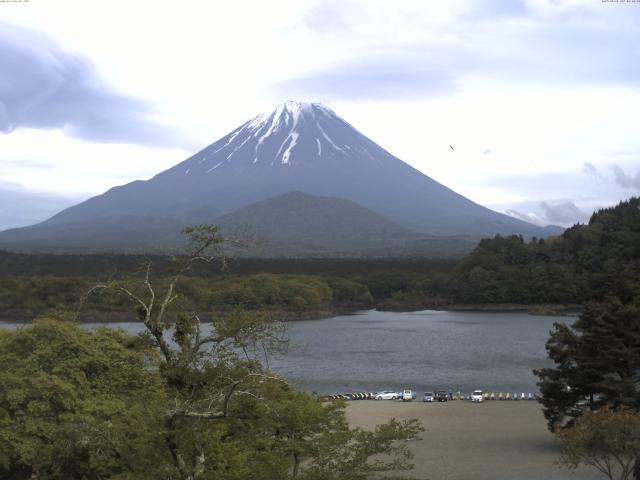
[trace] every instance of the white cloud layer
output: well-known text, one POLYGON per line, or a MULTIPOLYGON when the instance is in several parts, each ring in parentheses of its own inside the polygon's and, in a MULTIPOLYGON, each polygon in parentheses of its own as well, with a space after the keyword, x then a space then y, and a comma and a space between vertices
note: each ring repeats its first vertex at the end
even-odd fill
POLYGON ((422 1, 334 0, 265 2, 244 0, 224 3, 193 0, 182 2, 95 2, 60 0, 53 2, 6 3, 1 6, 3 19, 0 29, 0 131, 0 181, 19 183, 33 190, 99 193, 116 184, 150 176, 184 159, 198 148, 211 143, 251 117, 288 98, 327 102, 337 113, 396 156, 476 202, 539 222, 570 223, 584 220, 594 208, 609 205, 640 192, 640 136, 636 135, 640 106, 640 3, 616 3, 587 0, 535 0, 504 2, 485 0, 422 1))
POLYGON ((102 81, 93 65, 86 57, 61 49, 49 36, 0 21, 0 69, 3 77, 0 83, 0 132, 7 134, 17 129, 28 128, 48 130, 59 129, 69 136, 98 143, 116 142, 162 146, 179 144, 182 140, 176 130, 168 128, 152 118, 153 109, 148 103, 116 91, 102 81))

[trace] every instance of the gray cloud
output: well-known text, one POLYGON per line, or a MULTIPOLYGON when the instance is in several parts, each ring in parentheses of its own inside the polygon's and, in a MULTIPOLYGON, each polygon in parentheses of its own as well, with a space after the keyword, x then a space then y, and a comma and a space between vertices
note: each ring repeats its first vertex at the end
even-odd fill
POLYGON ((504 212, 512 216, 534 223, 537 217, 543 225, 556 224, 564 226, 587 222, 594 211, 601 208, 614 205, 619 201, 627 199, 629 194, 624 188, 633 188, 640 189, 640 170, 635 176, 625 172, 623 168, 617 165, 612 166, 616 178, 603 169, 589 162, 584 162, 580 176, 579 172, 532 174, 518 174, 496 177, 488 180, 482 185, 500 189, 522 198, 543 200, 525 200, 517 202, 497 203, 489 206, 495 210, 504 212), (562 197, 557 196, 557 192, 562 192, 562 197))
POLYGON ((603 177, 602 176, 599 172, 596 166, 589 162, 584 162, 583 165, 582 172, 599 180, 603 177))
MULTIPOLYGON (((451 94, 467 77, 483 77, 492 81, 536 85, 623 85, 636 89, 640 83, 640 51, 636 47, 640 41, 640 29, 634 27, 640 20, 640 9, 604 9, 600 4, 598 15, 584 7, 560 8, 555 16, 540 16, 523 2, 497 2, 483 1, 473 10, 462 16, 455 27, 449 27, 442 35, 448 40, 428 41, 409 45, 395 44, 385 38, 386 49, 373 54, 354 56, 342 62, 324 66, 273 86, 276 94, 306 98, 317 98, 325 101, 357 99, 409 99, 451 94), (515 16, 524 24, 516 27, 512 20, 515 16), (621 10, 630 11, 623 16, 621 10)), ((324 34, 327 29, 335 29, 334 33, 348 32, 348 20, 335 13, 339 11, 332 2, 323 7, 316 7, 308 12, 305 22, 317 33, 324 34)), ((372 40, 372 44, 380 44, 379 40, 372 40)))
POLYGON ((60 211, 89 197, 91 195, 63 195, 46 192, 31 191, 16 183, 0 181, 0 230, 30 225, 45 220, 60 211))
POLYGON ((598 205, 577 205, 576 201, 568 199, 549 199, 544 201, 532 200, 527 200, 515 203, 504 208, 504 213, 516 218, 541 226, 552 225, 558 225, 566 227, 579 223, 584 223, 588 221, 593 211, 601 207, 598 205))
MULTIPOLYGON (((0 158, 0 164, 4 167, 15 167, 37 169, 46 169, 51 168, 51 164, 43 161, 27 159, 15 160, 17 159, 8 159, 0 158)), ((2 183, 0 181, 0 186, 2 183)))
POLYGON ((584 162, 582 171, 598 180, 606 180, 607 182, 614 183, 620 187, 627 189, 640 189, 640 170, 636 171, 635 175, 628 173, 618 164, 614 164, 610 167, 613 174, 613 178, 604 176, 597 168, 596 166, 588 162, 584 162))
POLYGON ((309 8, 303 18, 303 24, 310 30, 322 34, 331 34, 337 32, 350 30, 353 21, 359 17, 359 7, 350 1, 344 0, 323 0, 309 8))
POLYGON ((175 131, 154 122, 150 117, 154 112, 151 104, 118 92, 104 83, 92 63, 82 56, 66 51, 47 36, 12 25, 0 21, 0 69, 2 76, 0 83, 0 132, 9 133, 18 128, 52 129, 57 128, 74 137, 100 142, 116 142, 155 145, 177 145, 185 143, 175 131))
POLYGON ((528 9, 524 0, 497 1, 493 0, 474 0, 471 4, 472 11, 464 17, 470 20, 503 18, 520 17, 526 15, 528 9))
MULTIPOLYGON (((525 198, 541 198, 545 199, 554 198, 555 192, 566 192, 566 199, 579 198, 594 187, 594 182, 584 176, 572 173, 570 174, 556 173, 516 174, 502 175, 484 180, 484 181, 478 185, 489 186, 513 193, 525 198)), ((595 197, 602 196, 600 192, 594 193, 595 197)), ((603 188, 608 185, 598 185, 603 188)))
POLYGON ((563 225, 567 225, 579 222, 585 222, 590 217, 590 213, 584 211, 579 208, 571 201, 554 204, 544 201, 540 202, 540 207, 544 215, 544 218, 553 223, 563 225))
POLYGON ((634 47, 640 40, 640 30, 618 30, 614 27, 579 25, 570 27, 556 23, 549 25, 540 25, 536 30, 535 35, 524 35, 516 39, 513 63, 514 69, 505 69, 505 73, 519 81, 587 85, 601 84, 614 85, 625 85, 636 89, 640 78, 640 52, 634 47), (520 58, 515 58, 516 51, 520 58))
POLYGON ((623 168, 618 165, 613 165, 611 168, 613 172, 614 176, 614 180, 616 184, 624 188, 633 189, 640 189, 640 170, 637 171, 635 175, 627 174, 623 168))
POLYGON ((540 218, 536 215, 532 213, 527 213, 514 209, 508 209, 504 211, 508 215, 513 217, 536 225, 543 226, 547 225, 549 223, 544 221, 544 220, 540 218))
POLYGON ((274 87, 275 93, 293 98, 312 98, 324 101, 335 100, 355 100, 387 98, 417 98, 437 96, 448 94, 456 90, 456 86, 454 77, 443 60, 438 58, 441 53, 433 52, 399 51, 395 52, 386 51, 375 54, 351 59, 345 62, 338 63, 281 83, 274 87), (427 61, 427 57, 432 57, 434 62, 427 61))

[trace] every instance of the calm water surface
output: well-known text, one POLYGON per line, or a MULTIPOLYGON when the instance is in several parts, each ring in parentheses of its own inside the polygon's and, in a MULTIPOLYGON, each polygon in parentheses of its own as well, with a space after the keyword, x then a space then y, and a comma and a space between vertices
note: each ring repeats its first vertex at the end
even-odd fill
MULTIPOLYGON (((379 312, 372 310, 350 315, 318 320, 292 322, 287 325, 292 347, 286 355, 270 360, 270 367, 305 389, 324 393, 411 388, 421 391, 443 388, 465 392, 478 388, 488 391, 537 392, 536 380, 531 369, 549 366, 544 345, 554 322, 572 323, 571 317, 533 316, 520 312, 457 312, 435 311, 405 312, 379 312)), ((140 332, 142 325, 137 323, 114 323, 109 325, 121 328, 130 333, 140 332)), ((0 321, 0 328, 14 328, 19 324, 0 321)), ((88 329, 106 324, 84 324, 88 329)))

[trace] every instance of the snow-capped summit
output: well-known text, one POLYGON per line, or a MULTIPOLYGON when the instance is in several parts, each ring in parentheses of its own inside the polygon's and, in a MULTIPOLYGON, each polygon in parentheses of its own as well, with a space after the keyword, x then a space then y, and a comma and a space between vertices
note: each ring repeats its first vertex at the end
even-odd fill
POLYGON ((256 116, 193 156, 147 181, 138 181, 112 189, 105 193, 61 212, 43 223, 48 226, 91 221, 122 216, 151 218, 165 217, 191 222, 210 222, 222 215, 288 192, 301 192, 310 195, 341 198, 353 201, 405 228, 421 233, 479 235, 519 233, 526 235, 545 236, 545 231, 541 228, 485 208, 476 204, 430 178, 389 153, 359 132, 330 109, 320 104, 287 101, 270 112, 256 116))
POLYGON ((321 104, 291 101, 287 101, 279 105, 269 113, 260 114, 234 130, 190 159, 179 165, 185 175, 210 174, 225 168, 247 167, 252 165, 273 167, 294 165, 315 160, 347 159, 354 153, 371 156, 374 145, 330 109, 321 104))

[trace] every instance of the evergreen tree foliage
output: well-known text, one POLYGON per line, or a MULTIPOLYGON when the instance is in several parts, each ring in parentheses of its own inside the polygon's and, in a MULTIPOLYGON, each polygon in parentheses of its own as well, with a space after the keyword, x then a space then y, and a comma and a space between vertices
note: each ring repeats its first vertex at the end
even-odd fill
POLYGON ((613 407, 626 406, 640 410, 640 295, 627 302, 622 302, 618 297, 610 297, 600 303, 590 303, 585 306, 579 318, 571 327, 556 323, 546 346, 549 356, 555 363, 556 367, 537 370, 545 416, 552 431, 581 414, 575 403, 586 401, 590 409, 597 409, 608 404, 613 407))
POLYGON ((576 225, 568 229, 559 237, 526 241, 520 236, 497 237, 482 240, 476 249, 455 267, 444 289, 454 303, 580 303, 592 301, 603 301, 607 295, 615 295, 623 302, 636 295, 640 277, 640 198, 632 198, 613 207, 595 212, 587 225, 576 225))

